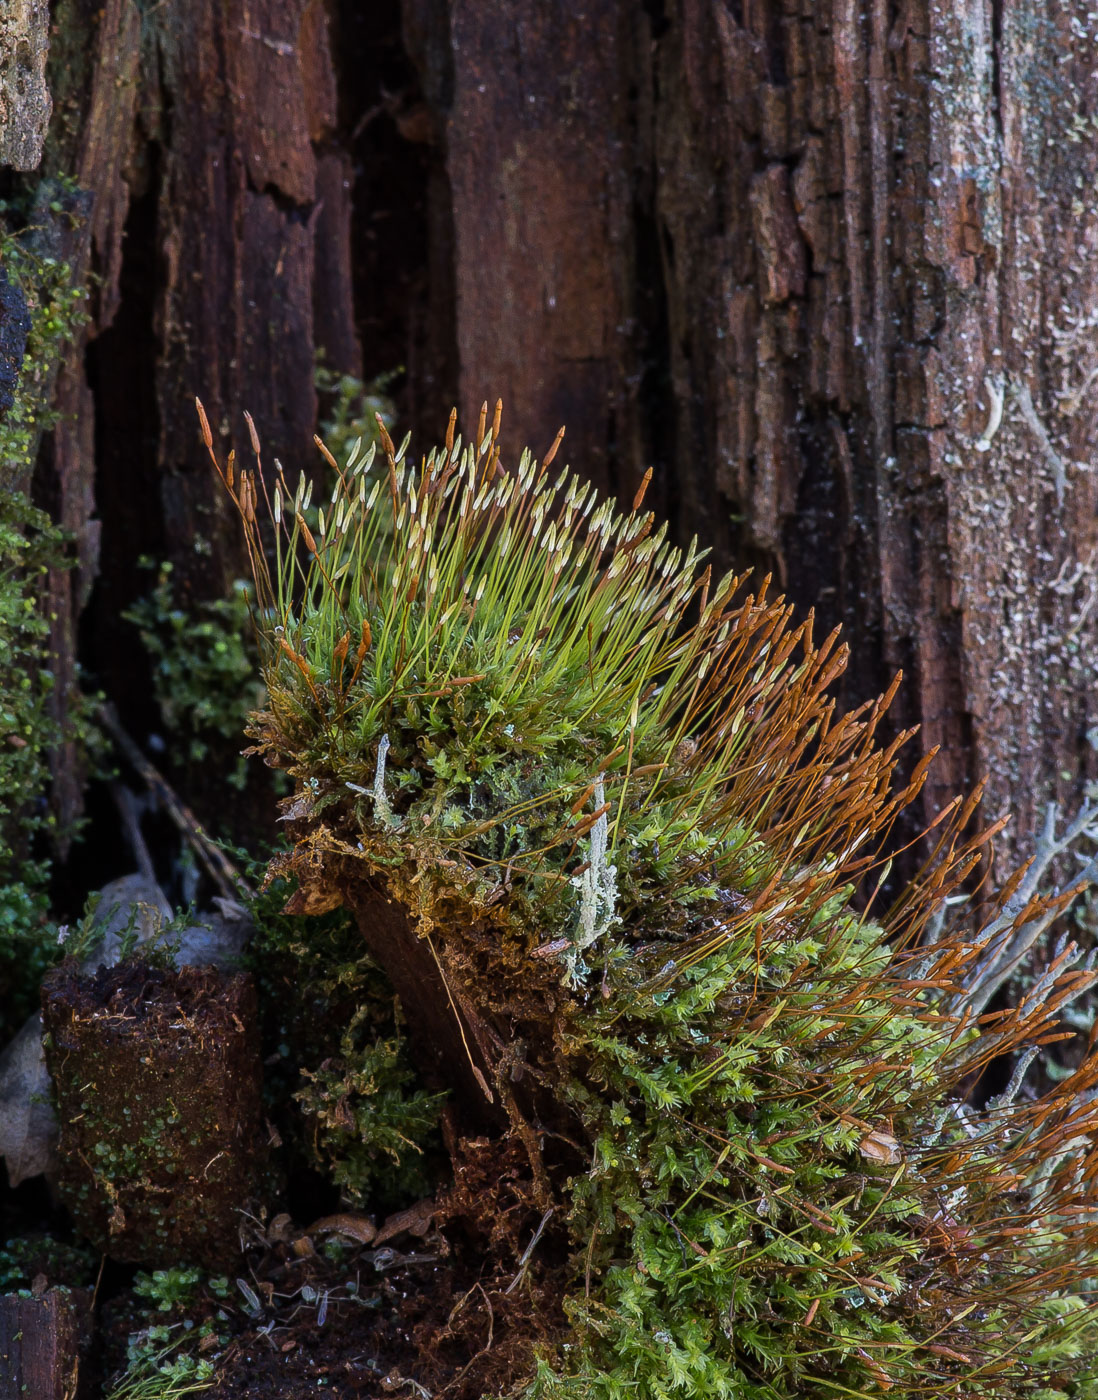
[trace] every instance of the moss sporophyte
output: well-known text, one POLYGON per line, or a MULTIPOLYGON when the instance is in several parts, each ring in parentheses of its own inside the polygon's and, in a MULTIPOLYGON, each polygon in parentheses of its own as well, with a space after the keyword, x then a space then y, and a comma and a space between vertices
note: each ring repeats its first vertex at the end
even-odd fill
POLYGON ((621 511, 548 456, 503 467, 497 412, 465 447, 455 433, 416 466, 382 431, 380 451, 352 446, 312 530, 303 516, 312 488, 255 466, 217 465, 242 519, 253 568, 267 707, 251 719, 254 751, 294 779, 282 811, 295 846, 271 871, 299 881, 290 909, 348 908, 402 1003, 408 1036, 431 1088, 449 1086, 455 1180, 482 1182, 486 1217, 504 1197, 490 1162, 519 1162, 509 1177, 513 1251, 499 1228, 481 1282, 492 1298, 527 1295, 537 1344, 513 1349, 508 1385, 540 1397, 926 1395, 1014 1397, 1098 1394, 1091 1288, 1098 1234, 1089 1184, 1098 1168, 1098 1062, 1092 1056, 1048 1091, 1021 1090, 1033 1049, 1057 1034, 1057 1012, 1095 980, 1068 944, 1019 1006, 987 1012, 987 990, 1020 947, 1071 902, 1072 889, 1044 896, 1022 875, 989 908, 955 898, 985 854, 989 832, 967 835, 979 793, 938 814, 925 867, 874 920, 894 818, 922 787, 927 763, 894 787, 900 736, 882 748, 874 737, 891 696, 839 716, 827 690, 847 659, 834 633, 818 645, 787 604, 702 568, 696 548, 675 549, 638 497, 621 511), (962 1095, 992 1058, 1010 1057, 1021 1071, 981 1110, 962 1095), (260 530, 258 500, 269 500, 273 542, 260 530))

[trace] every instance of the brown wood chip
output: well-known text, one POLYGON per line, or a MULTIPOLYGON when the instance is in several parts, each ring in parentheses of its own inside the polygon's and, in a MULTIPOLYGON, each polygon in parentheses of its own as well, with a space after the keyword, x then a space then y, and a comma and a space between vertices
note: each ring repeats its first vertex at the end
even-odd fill
POLYGON ((303 1233, 307 1235, 322 1234, 340 1234, 354 1239, 363 1244, 374 1243, 377 1231, 372 1221, 364 1215, 352 1213, 339 1213, 318 1219, 303 1233))
POLYGON ((408 1233, 422 1237, 426 1234, 437 1211, 434 1201, 428 1198, 420 1201, 403 1211, 394 1214, 387 1218, 377 1233, 373 1242, 377 1247, 403 1233, 408 1233))

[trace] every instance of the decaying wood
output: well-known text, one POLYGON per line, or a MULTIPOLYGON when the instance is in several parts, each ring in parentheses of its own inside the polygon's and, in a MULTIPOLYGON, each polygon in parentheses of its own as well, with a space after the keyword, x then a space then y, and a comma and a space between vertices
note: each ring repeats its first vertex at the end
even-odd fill
POLYGON ((39 163, 52 104, 45 78, 46 57, 49 44, 50 8, 47 0, 7 0, 0 14, 0 165, 9 165, 21 171, 34 169, 39 163))
MULTIPOLYGON (((261 424, 266 450, 291 461, 311 460, 316 416, 314 294, 318 238, 347 242, 350 192, 343 163, 326 149, 335 129, 335 91, 326 12, 319 0, 297 0, 291 5, 165 3, 145 18, 133 0, 115 0, 92 12, 78 0, 66 0, 59 10, 53 75, 63 113, 51 138, 50 160, 97 194, 91 221, 92 266, 99 275, 93 338, 113 327, 124 295, 123 256, 144 257, 143 284, 128 293, 146 307, 144 322, 111 339, 95 394, 112 440, 123 430, 112 409, 123 398, 131 420, 146 412, 151 455, 136 494, 152 494, 165 556, 175 565, 179 581, 198 597, 216 596, 241 567, 236 536, 212 487, 193 421, 192 398, 201 391, 218 435, 245 449, 244 408, 261 424), (151 201, 150 215, 135 227, 134 201, 151 201), (147 255, 122 241, 152 239, 147 255), (133 399, 143 391, 151 400, 144 408, 133 399)), ((323 254, 324 348, 337 369, 356 368, 348 252, 326 246, 323 254)), ((108 521, 126 515, 110 494, 134 490, 133 472, 106 484, 108 521)))
MULTIPOLYGON (((136 0, 57 0, 49 60, 56 109, 44 164, 96 192, 87 264, 97 273, 86 381, 80 345, 58 387, 65 404, 45 496, 61 502, 82 566, 53 587, 58 632, 68 637, 97 566, 91 459, 109 567, 96 594, 97 669, 126 709, 131 640, 106 624, 143 590, 128 543, 173 561, 179 583, 196 599, 217 594, 242 563, 191 423, 191 397, 201 393, 217 436, 246 450, 241 409, 252 410, 269 457, 310 462, 315 347, 340 371, 360 366, 351 283, 367 262, 372 300, 388 282, 407 289, 408 425, 424 440, 443 424, 452 392, 472 422, 483 397, 505 397, 508 441, 545 447, 567 421, 569 456, 601 485, 628 497, 652 465, 652 508, 713 547, 716 565, 758 563, 826 626, 841 620, 854 650, 847 702, 876 693, 901 665, 907 674, 896 717, 943 751, 926 794, 931 809, 986 771, 991 812, 1014 806, 1016 841, 1024 846, 1047 797, 1068 805, 1091 769, 1098 623, 1093 456, 1098 368, 1092 349, 1098 237, 1086 192, 1098 171, 1093 17, 1082 0, 1048 14, 1046 6, 785 0, 759 7, 714 0, 513 4, 503 13, 468 0, 404 0, 365 20, 350 3, 161 3, 142 15, 136 0), (359 28, 399 61, 420 80, 391 92, 373 48, 350 52, 329 37, 359 28), (369 183, 358 216, 386 184, 386 159, 400 197, 377 224, 350 226, 355 175, 369 183), (370 248, 407 261, 389 271, 370 248)), ((357 310, 371 336, 379 323, 373 303, 357 310)))
POLYGON ((344 890, 367 949, 384 970, 400 1002, 405 1019, 415 1027, 413 1042, 427 1083, 453 1088, 461 1105, 462 1123, 498 1129, 507 1119, 488 1081, 493 1078, 491 1056, 485 1052, 486 1029, 462 1002, 456 978, 445 979, 443 967, 426 939, 418 937, 403 908, 369 882, 356 882, 344 890))
POLYGON ((82 1289, 50 1288, 26 1298, 15 1295, 0 1296, 0 1400, 75 1400, 78 1388, 81 1354, 87 1343, 90 1319, 91 1293, 82 1289))
POLYGON ((1093 761, 1098 630, 1098 483, 1090 470, 1098 433, 1098 367, 1091 330, 1098 313, 1098 223, 1087 192, 1098 172, 1094 14, 1079 0, 1051 13, 1035 0, 1016 6, 790 0, 761 7, 696 0, 628 7, 515 4, 503 19, 457 0, 442 6, 416 0, 410 18, 445 151, 452 192, 458 352, 465 410, 491 387, 507 398, 514 440, 545 444, 566 418, 573 461, 624 495, 654 465, 652 505, 715 547, 718 564, 758 562, 826 625, 842 620, 855 652, 848 701, 875 693, 899 666, 907 672, 896 722, 919 723, 923 747, 942 746, 926 799, 931 810, 987 772, 990 811, 1014 810, 1013 841, 1025 849, 1047 798, 1072 804, 1093 761), (1002 421, 985 438, 998 394, 1002 421))
MULTIPOLYGON (((76 680, 77 624, 94 585, 91 666, 131 720, 146 720, 147 692, 133 663, 133 634, 118 625, 119 614, 150 586, 136 562, 142 552, 170 561, 182 597, 221 597, 242 566, 238 540, 198 444, 191 404, 200 390, 219 436, 247 451, 243 409, 253 412, 269 454, 302 466, 313 462, 317 406, 313 380, 316 349, 341 373, 358 369, 349 246, 351 189, 346 160, 335 145, 335 90, 327 10, 320 0, 278 4, 163 3, 148 11, 133 0, 58 0, 48 74, 56 106, 42 169, 72 176, 83 202, 77 222, 48 212, 45 222, 78 284, 91 274, 91 321, 78 335, 60 372, 55 398, 58 417, 38 473, 37 493, 73 538, 78 567, 54 572, 49 582, 55 706, 62 716, 76 680)), ((83 778, 75 748, 68 744, 54 759, 54 804, 63 828, 78 815, 83 778)))
POLYGON ((601 0, 583 7, 525 4, 500 10, 469 0, 455 0, 449 7, 449 28, 454 55, 447 166, 452 198, 461 405, 471 425, 482 400, 502 397, 514 416, 508 430, 528 440, 544 453, 562 422, 583 449, 586 469, 604 475, 623 408, 626 336, 622 257, 615 257, 616 238, 629 214, 628 172, 621 160, 624 96, 607 75, 621 73, 622 7, 616 0, 601 0))

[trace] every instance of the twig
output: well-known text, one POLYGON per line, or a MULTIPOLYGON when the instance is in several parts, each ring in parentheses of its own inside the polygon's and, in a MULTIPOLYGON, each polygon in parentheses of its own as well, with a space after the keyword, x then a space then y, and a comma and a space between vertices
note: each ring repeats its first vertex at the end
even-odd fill
POLYGON ((1018 968, 1028 952, 1063 909, 1058 900, 1069 891, 1095 882, 1098 877, 1098 858, 1092 857, 1075 877, 1060 888, 1047 908, 1020 926, 1017 919, 1038 895, 1041 882, 1055 858, 1069 850, 1080 838, 1098 839, 1098 806, 1085 805, 1059 837, 1056 833, 1059 810, 1055 803, 1047 807, 1045 823, 1026 874, 1009 902, 981 934, 986 951, 954 998, 950 1010, 957 1015, 966 1007, 981 1015, 997 991, 1018 968))
POLYGON ((191 844, 207 872, 225 898, 236 901, 241 891, 247 894, 252 892, 249 885, 223 851, 209 839, 195 816, 122 727, 112 705, 106 703, 97 708, 97 718, 113 739, 124 756, 156 796, 185 839, 191 844))
POLYGON ((518 1270, 504 1292, 508 1296, 516 1287, 525 1274, 528 1263, 539 1240, 549 1220, 553 1214, 555 1207, 549 1207, 544 1213, 535 1233, 520 1260, 518 1270))
POLYGON ((110 788, 111 794, 120 813, 127 838, 140 873, 148 882, 156 888, 165 906, 167 901, 160 889, 151 857, 141 831, 139 818, 136 808, 137 797, 128 786, 120 783, 111 783, 110 788))

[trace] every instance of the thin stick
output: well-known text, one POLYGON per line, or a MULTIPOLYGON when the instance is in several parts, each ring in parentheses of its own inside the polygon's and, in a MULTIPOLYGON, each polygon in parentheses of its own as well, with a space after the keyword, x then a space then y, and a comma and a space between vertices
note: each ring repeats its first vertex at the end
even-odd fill
POLYGON ((111 783, 110 788, 111 794, 120 813, 128 840, 140 873, 147 881, 155 887, 165 905, 168 905, 159 886, 151 857, 141 831, 136 805, 137 798, 130 788, 120 783, 111 783))
POLYGON ((528 1263, 539 1240, 556 1207, 549 1207, 544 1213, 538 1226, 530 1242, 520 1260, 518 1270, 508 1286, 504 1291, 505 1295, 511 1294, 526 1273, 528 1263))
POLYGON ((494 1104, 495 1099, 485 1077, 475 1062, 465 1032, 463 1022, 441 962, 429 934, 425 939, 433 957, 453 1012, 472 1072, 479 1086, 490 1104, 494 1104))
POLYGON ((97 708, 97 718, 113 739, 124 756, 158 798, 181 833, 191 844, 206 870, 224 897, 237 902, 240 893, 251 894, 251 888, 224 852, 211 841, 194 815, 122 727, 112 705, 104 704, 97 708))

